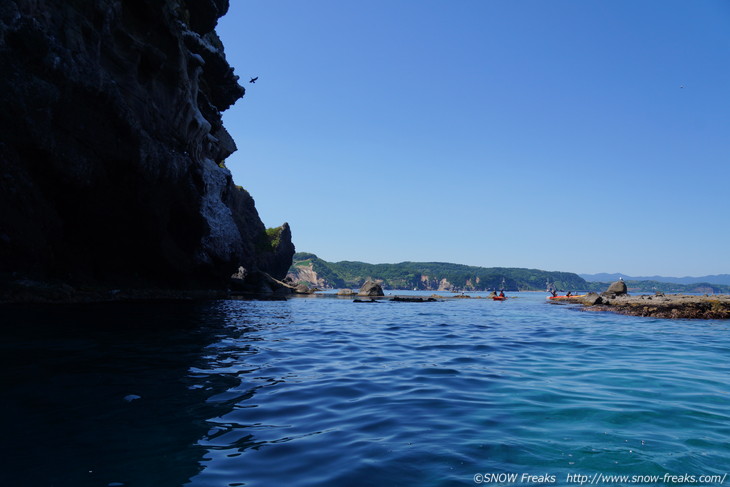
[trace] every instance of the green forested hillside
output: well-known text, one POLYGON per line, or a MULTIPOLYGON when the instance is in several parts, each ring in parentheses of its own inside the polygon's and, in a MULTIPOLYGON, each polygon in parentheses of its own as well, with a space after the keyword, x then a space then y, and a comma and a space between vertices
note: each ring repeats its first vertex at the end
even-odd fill
POLYGON ((552 283, 559 289, 578 291, 586 289, 587 285, 585 280, 573 273, 551 272, 534 269, 512 268, 487 268, 436 262, 404 262, 396 264, 371 264, 355 261, 327 262, 310 253, 296 253, 290 272, 296 277, 301 268, 311 266, 318 278, 323 279, 326 286, 336 288, 359 287, 368 279, 382 280, 384 288, 395 289, 413 289, 434 290, 440 287, 457 290, 473 290, 478 291, 504 288, 508 291, 527 290, 545 290, 547 281, 552 283))
MULTIPOLYGON (((576 274, 563 272, 552 272, 534 269, 516 268, 487 268, 439 262, 404 262, 396 264, 371 264, 354 261, 327 262, 310 253, 296 253, 294 257, 290 273, 294 280, 332 288, 359 288, 367 279, 382 280, 384 288, 393 289, 435 290, 439 288, 460 291, 483 291, 503 288, 507 291, 529 290, 544 291, 549 280, 559 291, 579 292, 584 291, 604 292, 611 283, 605 282, 588 282, 576 274), (311 282, 311 272, 305 276, 309 279, 303 279, 301 269, 311 269, 319 282, 311 282)), ((682 284, 653 281, 640 281, 626 280, 630 293, 653 293, 658 291, 668 293, 730 293, 730 286, 704 283, 682 284)))

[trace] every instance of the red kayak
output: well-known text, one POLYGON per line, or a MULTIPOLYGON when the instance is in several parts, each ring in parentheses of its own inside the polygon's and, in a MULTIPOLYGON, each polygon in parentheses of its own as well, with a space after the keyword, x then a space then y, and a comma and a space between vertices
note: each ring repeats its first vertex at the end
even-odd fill
POLYGON ((505 296, 493 296, 492 299, 496 301, 503 301, 507 299, 507 297, 505 296))

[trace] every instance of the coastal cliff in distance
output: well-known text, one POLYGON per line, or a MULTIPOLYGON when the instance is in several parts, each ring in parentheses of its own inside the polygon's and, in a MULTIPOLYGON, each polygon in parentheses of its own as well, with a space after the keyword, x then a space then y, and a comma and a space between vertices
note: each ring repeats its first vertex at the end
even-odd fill
POLYGON ((234 182, 223 161, 237 148, 221 121, 221 113, 244 95, 214 30, 219 17, 228 11, 228 0, 4 0, 0 5, 0 172, 0 276, 5 283, 33 280, 118 287, 223 288, 241 266, 250 280, 264 272, 282 280, 290 264, 294 250, 288 225, 267 231, 256 210, 252 197, 234 182))
POLYGON ((335 262, 327 262, 310 253, 296 253, 287 277, 292 283, 323 288, 358 288, 370 279, 389 289, 425 290, 458 292, 467 291, 485 291, 499 289, 507 291, 544 290, 548 282, 560 289, 580 290, 585 288, 586 282, 576 274, 564 272, 553 272, 534 269, 514 268, 487 268, 440 262, 404 262, 396 264, 372 264, 351 261, 335 262))
MULTIPOLYGON (((374 280, 391 289, 446 291, 480 291, 502 289, 509 291, 545 291, 548 283, 557 290, 563 292, 604 292, 610 282, 588 282, 575 273, 518 268, 488 268, 436 262, 404 262, 396 264, 372 264, 351 261, 328 262, 311 253, 295 253, 287 278, 290 282, 317 288, 358 288, 367 280, 374 280)), ((704 283, 682 284, 651 281, 626 281, 629 292, 706 293, 730 293, 730 286, 704 283)))

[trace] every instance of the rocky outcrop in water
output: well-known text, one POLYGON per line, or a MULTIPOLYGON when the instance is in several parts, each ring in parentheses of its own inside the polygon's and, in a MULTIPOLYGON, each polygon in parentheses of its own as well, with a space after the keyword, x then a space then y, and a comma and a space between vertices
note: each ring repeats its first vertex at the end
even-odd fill
POLYGON ((706 295, 702 296, 676 294, 678 295, 649 295, 633 296, 623 295, 610 299, 604 299, 594 305, 589 305, 586 309, 594 311, 609 311, 621 314, 646 317, 676 319, 730 319, 730 295, 706 295))
POLYGON ((374 281, 368 280, 362 286, 358 293, 359 296, 384 296, 384 292, 380 284, 374 281))
POLYGON ((618 296, 627 294, 628 290, 626 284, 622 279, 611 283, 604 294, 609 295, 613 295, 618 296))
POLYGON ((227 12, 229 0, 5 0, 0 3, 0 210, 0 272, 4 280, 33 279, 116 286, 213 287, 226 285, 232 273, 242 266, 250 277, 261 271, 283 280, 294 252, 288 225, 267 232, 248 193, 235 185, 223 162, 237 147, 221 122, 221 113, 244 95, 214 30, 218 18, 227 12))

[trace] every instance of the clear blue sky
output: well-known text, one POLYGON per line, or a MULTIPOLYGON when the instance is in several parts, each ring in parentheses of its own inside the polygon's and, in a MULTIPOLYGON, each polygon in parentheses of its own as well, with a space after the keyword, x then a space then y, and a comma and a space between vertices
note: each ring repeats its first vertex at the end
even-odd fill
POLYGON ((239 149, 227 162, 235 181, 251 192, 265 225, 272 227, 289 221, 297 250, 313 252, 328 261, 357 260, 368 262, 437 261, 483 266, 523 267, 584 273, 621 272, 630 275, 680 276, 730 273, 730 2, 723 0, 418 0, 249 0, 234 0, 218 27, 229 60, 248 92, 223 118, 239 149))

